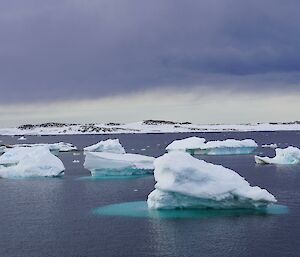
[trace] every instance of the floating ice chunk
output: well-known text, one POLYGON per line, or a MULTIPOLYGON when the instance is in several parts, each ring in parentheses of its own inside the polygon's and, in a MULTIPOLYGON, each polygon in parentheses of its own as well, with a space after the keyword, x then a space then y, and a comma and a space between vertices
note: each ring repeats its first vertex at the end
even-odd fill
POLYGON ((19 141, 26 140, 27 140, 27 138, 23 136, 19 137, 21 138, 18 138, 19 141))
POLYGON ((242 154, 248 154, 254 151, 258 146, 255 141, 251 139, 239 140, 232 139, 228 139, 221 141, 210 141, 206 143, 204 138, 191 137, 181 140, 177 140, 168 145, 166 149, 168 152, 176 150, 185 151, 194 154, 218 155, 242 154))
POLYGON ((54 151, 65 152, 73 151, 77 150, 77 147, 70 143, 61 142, 57 143, 49 144, 50 150, 50 151, 54 151))
POLYGON ((73 163, 80 163, 80 161, 78 160, 73 160, 73 163))
POLYGON ((64 169, 65 169, 62 161, 50 152, 48 147, 20 147, 7 150, 0 158, 0 177, 5 178, 15 178, 47 176, 57 176, 63 173, 64 169))
POLYGON ((45 143, 29 144, 20 144, 10 145, 8 149, 13 148, 20 148, 29 147, 48 147, 50 151, 57 152, 65 152, 77 150, 77 147, 70 143, 60 142, 58 143, 48 143, 50 144, 45 143))
POLYGON ((176 140, 174 141, 166 147, 166 149, 168 152, 176 150, 183 151, 192 152, 196 149, 200 149, 204 146, 205 142, 205 138, 194 137, 190 137, 180 140, 176 140))
POLYGON ((89 152, 107 152, 120 154, 124 154, 125 152, 125 150, 121 144, 120 145, 119 139, 109 139, 107 140, 101 141, 96 144, 89 146, 84 148, 84 151, 89 152))
POLYGON ((277 144, 264 144, 263 143, 262 148, 277 148, 278 147, 277 144))
POLYGON ((147 202, 149 208, 154 209, 196 208, 213 208, 217 209, 228 208, 249 208, 264 207, 271 203, 276 202, 275 197, 267 191, 256 186, 252 187, 246 180, 237 173, 220 165, 211 164, 193 157, 187 153, 178 151, 174 151, 166 154, 156 159, 154 163, 155 168, 154 175, 156 181, 155 190, 149 194, 147 202))
POLYGON ((255 162, 259 164, 296 164, 300 162, 300 149, 290 146, 284 149, 279 148, 275 149, 276 155, 274 158, 265 157, 255 156, 255 162))
POLYGON ((84 165, 85 168, 90 170, 93 176, 114 175, 132 175, 152 173, 154 168, 153 163, 156 158, 137 154, 131 154, 127 153, 123 154, 110 153, 106 152, 86 152, 86 155, 84 165))

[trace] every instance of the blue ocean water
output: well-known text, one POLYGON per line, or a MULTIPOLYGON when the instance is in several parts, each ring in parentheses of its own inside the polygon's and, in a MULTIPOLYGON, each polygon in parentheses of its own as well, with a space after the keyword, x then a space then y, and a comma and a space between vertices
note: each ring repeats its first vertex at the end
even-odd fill
MULTIPOLYGON (((128 215, 136 208, 141 212, 147 211, 144 204, 148 194, 153 190, 154 180, 152 176, 139 176, 129 179, 100 178, 96 179, 89 177, 89 171, 83 168, 84 156, 71 153, 63 153, 59 155, 66 167, 65 177, 59 178, 18 179, 16 180, 0 179, 0 257, 53 257, 140 256, 168 256, 172 257, 199 256, 281 256, 299 256, 300 250, 299 240, 300 236, 300 166, 261 166, 255 164, 253 155, 231 156, 201 156, 206 160, 233 169, 246 178, 251 184, 265 188, 277 197, 279 205, 288 206, 289 212, 278 215, 248 212, 204 212, 198 217, 199 213, 185 213, 174 217, 174 213, 148 217, 137 212, 137 217, 128 215), (97 211, 104 209, 106 213, 99 215, 97 211), (116 215, 116 211, 120 213, 125 215, 116 215), (80 163, 72 163, 76 159, 80 163), (111 214, 111 207, 115 208, 111 214)), ((300 132, 233 132, 231 133, 206 133, 109 135, 37 136, 28 136, 26 143, 58 142, 62 141, 72 143, 81 148, 107 138, 119 138, 127 152, 138 153, 157 157, 164 153, 164 147, 173 140, 193 135, 204 137, 208 140, 218 140, 228 138, 242 139, 252 138, 260 144, 277 143, 281 148, 290 145, 300 147, 300 132)), ((274 156, 274 149, 258 148, 255 154, 274 156)), ((0 140, 5 144, 18 143, 17 137, 0 136, 0 140)))

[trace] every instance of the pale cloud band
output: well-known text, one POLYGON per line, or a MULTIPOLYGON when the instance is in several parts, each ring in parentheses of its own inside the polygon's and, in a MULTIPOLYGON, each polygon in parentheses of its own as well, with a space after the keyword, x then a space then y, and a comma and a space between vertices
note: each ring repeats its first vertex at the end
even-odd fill
POLYGON ((205 89, 200 89, 196 88, 185 90, 165 89, 159 90, 150 90, 141 93, 95 99, 64 101, 45 103, 10 105, 0 105, 0 127, 14 126, 26 123, 37 123, 53 121, 62 122, 88 123, 93 122, 132 122, 147 119, 160 119, 180 121, 189 121, 200 124, 217 123, 226 123, 228 124, 254 122, 283 121, 291 121, 299 119, 297 111, 300 109, 300 95, 288 93, 284 94, 268 93, 264 92, 248 93, 219 90, 218 92, 205 89))

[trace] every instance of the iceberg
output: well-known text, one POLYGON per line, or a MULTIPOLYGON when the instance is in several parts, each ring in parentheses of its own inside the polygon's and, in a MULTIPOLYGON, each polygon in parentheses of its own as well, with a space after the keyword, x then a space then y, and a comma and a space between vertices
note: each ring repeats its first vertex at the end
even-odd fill
POLYGON ((19 141, 26 140, 27 140, 26 137, 22 136, 19 138, 18 139, 19 141))
POLYGON ((193 209, 204 208, 223 209, 246 208, 263 208, 276 201, 275 197, 266 190, 256 186, 252 186, 242 177, 234 171, 219 165, 215 165, 195 158, 186 152, 175 151, 166 154, 156 159, 154 163, 155 168, 154 175, 156 181, 155 190, 151 192, 148 196, 147 204, 150 209, 182 209, 189 208, 193 209))
POLYGON ((290 146, 288 147, 283 149, 279 148, 275 149, 275 152, 276 154, 274 158, 267 157, 255 156, 255 162, 258 164, 298 164, 300 161, 300 149, 290 146))
POLYGON ((180 140, 176 140, 174 141, 166 147, 166 149, 168 152, 176 150, 179 151, 184 151, 194 154, 194 151, 198 149, 201 149, 205 143, 205 138, 194 137, 191 137, 180 140))
POLYGON ((13 148, 5 152, 0 158, 0 177, 5 178, 14 178, 37 177, 41 177, 58 176, 62 174, 65 169, 63 164, 61 160, 57 157, 51 153, 48 147, 40 147, 23 147, 13 148))
POLYGON ((221 155, 244 154, 249 154, 253 152, 258 146, 254 140, 250 139, 241 140, 229 139, 224 140, 220 141, 219 140, 215 141, 210 141, 205 143, 205 138, 191 137, 184 139, 180 140, 176 140, 166 147, 166 151, 170 152, 175 150, 180 151, 185 151, 193 155, 195 154, 214 155, 221 155))
POLYGON ((126 153, 122 154, 107 152, 85 152, 85 158, 84 167, 91 171, 92 176, 119 175, 117 176, 132 175, 138 175, 152 173, 154 168, 153 163, 156 158, 137 154, 132 154, 126 153))
POLYGON ((119 139, 109 139, 107 140, 101 141, 96 144, 86 147, 84 149, 85 152, 105 152, 121 154, 125 154, 125 150, 121 144, 120 145, 119 139))

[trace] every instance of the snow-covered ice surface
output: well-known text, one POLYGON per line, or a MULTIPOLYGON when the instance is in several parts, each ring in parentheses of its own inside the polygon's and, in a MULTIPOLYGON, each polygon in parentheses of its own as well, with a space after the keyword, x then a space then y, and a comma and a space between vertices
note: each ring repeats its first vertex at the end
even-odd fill
POLYGON ((95 144, 84 148, 84 151, 93 152, 107 152, 120 154, 124 154, 125 152, 125 150, 121 144, 120 145, 119 139, 106 139, 108 140, 101 141, 95 144))
POLYGON ((192 151, 196 149, 200 149, 205 143, 205 138, 193 137, 189 137, 184 139, 174 141, 166 147, 166 150, 169 151, 179 150, 180 151, 192 151))
POLYGON ((15 178, 38 177, 42 177, 57 176, 63 173, 65 169, 63 164, 61 160, 57 157, 51 153, 48 147, 38 146, 40 147, 23 147, 13 148, 5 152, 0 158, 0 177, 5 178, 15 178))
POLYGON ((236 208, 252 208, 265 207, 272 203, 276 202, 275 197, 266 190, 258 187, 253 187, 242 177, 237 173, 220 165, 211 164, 193 157, 187 153, 178 151, 174 151, 166 154, 156 159, 154 165, 155 167, 154 174, 156 182, 155 189, 149 194, 147 202, 150 209, 203 208, 225 209, 236 208))
POLYGON ((296 164, 300 163, 300 149, 292 146, 290 146, 288 147, 283 149, 279 148, 275 149, 275 153, 276 153, 275 157, 272 158, 268 157, 255 156, 255 162, 258 164, 283 164, 287 165, 292 164, 296 164))
POLYGON ((224 140, 220 141, 213 141, 205 142, 205 138, 194 137, 191 137, 180 140, 175 140, 165 148, 168 152, 176 150, 190 152, 188 153, 195 154, 218 155, 242 154, 249 154, 253 152, 258 146, 254 140, 250 139, 241 140, 229 139, 224 140))
POLYGON ((105 134, 140 133, 167 133, 190 132, 205 132, 238 131, 300 131, 300 122, 282 123, 266 123, 248 124, 226 125, 222 124, 210 125, 201 125, 197 124, 162 121, 145 121, 143 122, 139 122, 124 124, 113 123, 105 124, 52 124, 30 125, 25 125, 18 128, 0 128, 0 135, 49 135, 72 134, 105 134))
POLYGON ((136 175, 153 173, 154 166, 153 165, 154 159, 156 158, 137 154, 131 154, 127 153, 121 154, 105 152, 85 152, 85 158, 84 167, 91 171, 92 176, 103 176, 108 175, 117 176, 136 175))

